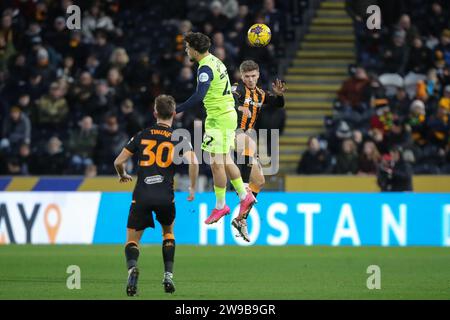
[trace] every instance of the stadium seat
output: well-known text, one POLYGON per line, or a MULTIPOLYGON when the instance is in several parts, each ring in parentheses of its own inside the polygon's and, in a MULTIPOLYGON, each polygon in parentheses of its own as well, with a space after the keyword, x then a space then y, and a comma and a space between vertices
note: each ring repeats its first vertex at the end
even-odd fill
POLYGON ((397 88, 405 86, 404 85, 404 79, 398 74, 389 74, 387 73, 385 74, 380 75, 379 80, 386 90, 386 94, 389 98, 390 97, 394 96, 397 90, 397 88))

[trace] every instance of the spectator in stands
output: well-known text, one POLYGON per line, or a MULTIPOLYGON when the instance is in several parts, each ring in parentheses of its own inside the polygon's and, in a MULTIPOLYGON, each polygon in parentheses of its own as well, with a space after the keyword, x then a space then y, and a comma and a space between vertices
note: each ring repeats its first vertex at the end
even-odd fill
POLYGON ((35 113, 35 105, 33 101, 31 101, 29 94, 25 93, 21 93, 18 98, 17 105, 23 113, 27 115, 30 120, 34 121, 33 116, 34 111, 35 113))
POLYGON ((214 55, 224 63, 227 67, 227 71, 231 74, 233 74, 236 69, 237 69, 235 63, 234 65, 233 59, 229 59, 225 49, 222 47, 216 47, 213 52, 214 55))
MULTIPOLYGON (((151 77, 153 71, 148 54, 144 52, 139 54, 138 61, 130 62, 130 66, 128 71, 127 76, 128 83, 132 92, 139 93, 143 87, 145 87, 147 82, 151 77)), ((164 71, 165 70, 172 76, 169 64, 163 67, 164 71)))
POLYGON ((438 106, 447 110, 448 111, 450 111, 450 85, 446 85, 448 86, 445 86, 443 95, 439 102, 438 106))
POLYGON ((115 48, 112 53, 110 59, 110 67, 115 68, 116 68, 123 73, 122 74, 126 73, 126 68, 128 65, 129 61, 129 57, 125 49, 120 47, 119 48, 115 48))
POLYGON ((365 22, 368 16, 367 12, 367 8, 372 5, 377 5, 378 1, 374 0, 345 0, 345 8, 348 14, 353 20, 353 27, 355 34, 356 39, 355 43, 357 56, 359 61, 361 61, 362 51, 362 43, 367 34, 366 31, 367 30, 365 22))
POLYGON ((32 174, 49 175, 54 175, 65 174, 68 160, 63 148, 63 144, 61 140, 53 135, 48 141, 44 153, 37 156, 33 165, 32 174))
POLYGON ((398 147, 391 148, 390 155, 385 155, 383 159, 379 168, 377 181, 382 191, 412 191, 412 176, 413 172, 410 164, 403 159, 403 152, 402 148, 398 147))
POLYGON ((99 75, 103 73, 100 62, 95 54, 92 53, 87 56, 85 65, 84 66, 84 70, 88 71, 91 75, 97 78, 99 77, 99 75))
POLYGON ((364 141, 363 133, 359 130, 353 130, 352 133, 352 138, 356 148, 358 154, 362 151, 363 145, 363 139, 364 141))
POLYGON ((237 0, 221 0, 221 2, 223 5, 223 13, 228 17, 226 18, 232 19, 238 14, 239 6, 239 4, 237 0))
POLYGON ((315 137, 310 137, 308 141, 308 148, 303 154, 298 164, 297 171, 298 174, 325 174, 331 172, 331 158, 328 152, 320 147, 319 140, 315 137))
POLYGON ((107 112, 114 109, 114 102, 113 97, 109 89, 108 83, 104 80, 98 80, 95 84, 95 91, 88 101, 83 107, 83 111, 84 115, 88 115, 92 117, 95 123, 99 123, 102 119, 100 118, 107 112))
POLYGON ((367 74, 364 68, 360 67, 357 67, 353 76, 345 81, 338 92, 338 96, 339 102, 343 104, 343 108, 358 111, 358 112, 367 108, 366 104, 365 106, 366 101, 364 101, 365 95, 365 90, 369 83, 370 82, 367 74))
POLYGON ((447 66, 450 66, 450 28, 443 31, 442 31, 439 44, 436 48, 436 53, 437 51, 438 55, 442 55, 442 58, 447 66))
POLYGON ((7 62, 11 56, 15 55, 16 49, 14 44, 14 40, 16 36, 15 32, 12 25, 13 21, 13 14, 12 10, 4 10, 1 21, 0 36, 1 39, 0 44, 0 60, 1 58, 0 67, 0 71, 6 70, 7 62))
POLYGON ((387 103, 387 99, 377 99, 380 100, 374 103, 376 103, 375 108, 376 108, 375 112, 371 118, 370 123, 370 127, 373 128, 371 129, 376 128, 380 130, 384 133, 390 130, 392 126, 393 116, 393 115, 388 104, 387 103))
POLYGON ((58 83, 53 82, 50 87, 49 93, 37 101, 37 118, 36 123, 41 133, 49 131, 53 134, 55 129, 56 130, 63 128, 66 124, 68 119, 69 108, 66 100, 63 91, 58 83))
POLYGON ((162 81, 161 74, 157 72, 156 72, 151 75, 151 77, 147 85, 146 92, 146 97, 144 98, 144 102, 148 105, 153 103, 154 99, 159 95, 163 93, 166 89, 163 82, 162 81))
POLYGON ((24 143, 20 146, 19 153, 17 157, 17 162, 20 169, 19 170, 16 174, 25 175, 29 175, 30 173, 30 168, 32 167, 33 163, 32 155, 31 153, 29 144, 24 143))
POLYGON ((407 120, 408 129, 411 133, 414 143, 422 147, 426 142, 427 134, 426 121, 426 117, 425 104, 420 100, 414 100, 411 104, 410 108, 410 112, 409 116, 407 120))
MULTIPOLYGON (((29 69, 27 65, 27 59, 25 54, 19 53, 13 58, 13 63, 9 67, 9 74, 11 82, 17 84, 22 83, 26 83, 28 79, 29 73, 29 69)), ((1 44, 0 46, 0 64, 4 63, 5 69, 2 71, 7 71, 8 58, 2 61, 1 54, 1 44)), ((3 38, 0 43, 5 40, 3 38)), ((2 69, 0 65, 0 72, 2 69)))
POLYGON ((94 93, 95 88, 94 81, 92 76, 89 72, 85 71, 80 74, 78 81, 72 86, 71 92, 69 94, 70 103, 73 106, 75 119, 76 120, 80 119, 83 114, 89 114, 88 105, 89 101, 92 97, 94 93))
POLYGON ((93 163, 92 165, 88 165, 85 170, 84 175, 87 178, 92 178, 97 176, 97 168, 93 163))
POLYGON ((17 154, 21 145, 25 143, 25 144, 29 144, 31 141, 31 125, 30 120, 26 114, 22 112, 18 106, 13 106, 10 110, 9 117, 4 119, 0 147, 9 150, 11 154, 17 154))
POLYGON ((444 107, 440 107, 435 115, 432 115, 429 119, 427 123, 428 133, 428 139, 427 139, 430 143, 435 145, 444 151, 449 141, 450 124, 449 121, 449 111, 444 107))
POLYGON ((346 139, 342 142, 341 151, 336 158, 336 162, 334 172, 338 174, 356 174, 358 170, 358 157, 356 148, 355 144, 352 139, 346 139))
POLYGON ((121 104, 119 114, 119 122, 122 127, 124 132, 130 137, 132 137, 141 130, 144 129, 141 122, 140 117, 134 109, 134 103, 129 99, 125 99, 121 104))
POLYGON ((105 122, 104 127, 99 134, 94 154, 95 163, 99 174, 114 174, 114 168, 111 164, 122 149, 128 141, 128 137, 120 128, 118 121, 117 116, 112 114, 107 116, 105 122))
POLYGON ((396 146, 401 146, 404 150, 412 146, 412 142, 411 133, 405 129, 404 123, 396 116, 394 116, 392 122, 390 129, 385 134, 384 139, 384 143, 385 147, 389 150, 396 146))
POLYGON ((395 96, 392 97, 389 102, 390 107, 393 113, 397 115, 403 120, 408 116, 410 108, 411 102, 411 101, 406 91, 403 87, 398 87, 395 96))
MULTIPOLYGON (((113 46, 108 42, 108 40, 107 36, 105 32, 101 30, 97 31, 96 32, 95 41, 91 49, 91 53, 96 55, 97 58, 100 63, 100 68, 104 70, 106 64, 108 63, 111 56, 113 50, 113 46)), ((104 76, 103 74, 99 76, 104 76)))
POLYGON ((192 94, 195 89, 195 79, 193 71, 190 67, 183 67, 181 70, 179 75, 174 83, 173 88, 172 95, 177 102, 186 101, 192 94))
POLYGON ((97 133, 97 128, 90 116, 84 116, 79 123, 79 128, 71 131, 69 135, 68 146, 68 150, 71 156, 71 169, 73 174, 82 174, 86 167, 93 164, 93 159, 94 149, 96 145, 98 132, 97 133))
POLYGON ((45 33, 44 38, 46 42, 51 43, 53 48, 58 52, 63 55, 67 54, 69 49, 70 31, 66 27, 66 22, 64 17, 61 16, 54 19, 53 30, 49 31, 45 33))
POLYGON ((427 115, 433 114, 437 109, 438 100, 433 91, 433 94, 429 94, 427 89, 427 85, 425 81, 426 80, 419 80, 418 82, 417 80, 416 90, 416 94, 415 99, 422 101, 425 105, 425 111, 427 115))
POLYGON ((108 72, 107 77, 108 87, 109 85, 109 90, 113 99, 113 102, 116 107, 118 106, 120 102, 124 100, 127 96, 128 92, 128 90, 127 86, 124 81, 123 75, 118 68, 114 67, 112 67, 108 72))
POLYGON ((437 102, 440 95, 441 87, 442 86, 439 79, 436 69, 432 68, 430 68, 427 73, 427 77, 424 82, 425 82, 426 89, 427 95, 432 97, 433 104, 436 99, 436 104, 437 106, 437 102))
POLYGON ((374 142, 370 140, 364 142, 363 149, 359 157, 358 164, 358 174, 368 174, 372 175, 376 174, 379 162, 381 158, 380 154, 374 142))
POLYGON ((56 70, 54 66, 50 63, 49 53, 47 49, 43 48, 40 48, 36 53, 36 71, 43 77, 42 81, 47 84, 47 83, 51 83, 56 77, 56 70))
POLYGON ((57 78, 61 79, 62 78, 64 79, 71 84, 75 81, 75 61, 73 56, 69 55, 68 55, 64 57, 63 64, 56 70, 56 74, 57 78))
POLYGON ((23 91, 29 93, 31 101, 36 101, 46 93, 48 89, 48 87, 43 81, 43 79, 41 75, 35 70, 31 70, 30 72, 29 79, 28 83, 26 83, 23 91))
MULTIPOLYGON (((265 23, 271 27, 271 31, 275 34, 283 35, 285 32, 285 19, 281 13, 276 9, 275 4, 275 0, 264 0, 263 9, 261 13, 264 17, 265 23)), ((276 37, 273 41, 280 41, 283 37, 276 37)))
POLYGON ((86 42, 90 43, 94 41, 94 34, 96 30, 101 29, 111 32, 114 30, 114 24, 111 18, 105 14, 105 12, 101 10, 99 2, 94 2, 89 11, 87 11, 82 21, 82 31, 86 42))
POLYGON ((332 133, 328 139, 328 148, 330 152, 334 155, 338 154, 341 150, 341 146, 343 141, 346 139, 351 139, 353 135, 350 127, 346 121, 341 120, 334 125, 336 126, 332 129, 332 133))
POLYGON ((236 49, 229 43, 225 42, 224 34, 221 32, 215 32, 213 36, 212 41, 211 52, 215 52, 217 48, 222 48, 225 52, 226 56, 230 57, 230 59, 234 59, 236 56, 236 49))
POLYGON ((419 32, 416 26, 411 23, 411 19, 409 15, 408 14, 404 14, 400 16, 400 18, 397 27, 398 30, 401 30, 405 32, 405 40, 408 45, 412 43, 414 38, 419 37, 419 32))
MULTIPOLYGON (((174 50, 173 54, 176 59, 180 62, 183 60, 185 47, 184 42, 184 35, 192 31, 192 23, 188 20, 183 20, 179 22, 178 27, 178 31, 175 36, 174 43, 174 50)), ((208 24, 210 27, 210 29, 204 30, 207 35, 212 36, 213 26, 209 22, 205 24, 208 24)), ((172 56, 172 52, 170 50, 169 52, 165 52, 166 55, 172 56)))
POLYGON ((448 17, 444 11, 441 5, 438 1, 434 1, 431 6, 431 11, 427 16, 427 26, 426 30, 428 31, 429 35, 435 38, 439 38, 441 32, 447 25, 448 27, 448 17))
POLYGON ((397 30, 394 34, 392 38, 392 43, 385 48, 383 55, 384 61, 384 65, 383 70, 388 73, 397 73, 401 75, 404 75, 406 69, 406 65, 408 61, 408 53, 409 55, 408 47, 406 41, 406 32, 403 30, 397 30))
POLYGON ((223 6, 221 2, 216 0, 211 3, 210 8, 210 14, 207 19, 206 21, 210 23, 213 27, 214 30, 219 31, 224 31, 227 29, 229 20, 223 13, 223 6))
POLYGON ((417 35, 412 41, 412 45, 411 49, 409 53, 409 59, 406 71, 410 71, 416 73, 426 74, 432 65, 432 51, 427 47, 423 45, 422 39, 417 35))
POLYGON ((438 74, 437 75, 438 78, 440 83, 442 86, 443 87, 450 85, 450 65, 439 70, 438 74))

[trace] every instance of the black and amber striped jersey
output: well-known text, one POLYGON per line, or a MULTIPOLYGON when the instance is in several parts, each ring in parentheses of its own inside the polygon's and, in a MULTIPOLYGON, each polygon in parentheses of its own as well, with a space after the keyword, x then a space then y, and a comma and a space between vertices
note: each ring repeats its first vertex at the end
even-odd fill
POLYGON ((284 96, 278 96, 272 93, 257 87, 253 90, 246 87, 242 81, 241 81, 232 85, 232 91, 235 101, 235 107, 238 114, 238 121, 237 128, 245 131, 254 128, 257 118, 263 107, 275 107, 279 108, 284 107, 284 96), (249 108, 251 115, 248 116, 238 109, 240 107, 249 108))
POLYGON ((128 143, 124 148, 129 152, 137 155, 137 180, 133 195, 133 200, 137 196, 151 198, 154 203, 166 203, 172 201, 174 196, 173 181, 174 183, 175 168, 174 157, 179 156, 181 157, 180 150, 192 150, 191 143, 184 139, 177 141, 172 141, 173 128, 162 124, 156 124, 151 127, 145 129, 136 134, 128 143), (178 149, 174 147, 180 143, 186 143, 186 145, 180 145, 178 149))

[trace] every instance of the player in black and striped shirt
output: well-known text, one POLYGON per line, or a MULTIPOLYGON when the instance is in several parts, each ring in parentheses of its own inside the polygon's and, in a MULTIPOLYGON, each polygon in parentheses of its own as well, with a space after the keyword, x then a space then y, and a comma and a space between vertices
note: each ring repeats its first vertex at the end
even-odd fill
MULTIPOLYGON (((246 60, 240 64, 241 81, 233 85, 232 92, 235 99, 235 105, 238 115, 238 123, 236 137, 236 153, 244 158, 245 163, 239 165, 242 178, 248 189, 256 196, 264 185, 265 181, 261 166, 257 160, 256 143, 252 137, 257 136, 253 131, 259 114, 263 108, 271 107, 280 108, 284 107, 284 93, 286 89, 284 82, 278 79, 272 84, 272 92, 264 90, 257 86, 260 73, 258 64, 251 60, 246 60)), ((248 214, 235 218, 232 223, 244 239, 249 242, 246 220, 248 214)))

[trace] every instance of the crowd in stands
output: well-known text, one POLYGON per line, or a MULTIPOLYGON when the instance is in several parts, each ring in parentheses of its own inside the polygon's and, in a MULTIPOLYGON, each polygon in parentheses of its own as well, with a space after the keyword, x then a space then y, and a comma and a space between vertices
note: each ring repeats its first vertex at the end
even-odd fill
MULTIPOLYGON (((144 127, 154 123, 153 102, 155 97, 163 93, 173 95, 178 103, 184 102, 196 89, 196 66, 186 57, 182 34, 191 31, 200 31, 209 35, 212 40, 211 52, 225 62, 232 82, 239 79, 238 66, 245 59, 255 59, 261 66, 261 83, 268 83, 277 73, 276 58, 284 53, 286 21, 292 1, 221 0, 211 1, 195 0, 147 1, 137 0, 79 1, 63 0, 54 1, 40 0, 1 0, 0 8, 0 174, 17 175, 40 174, 44 175, 83 174, 91 176, 114 173, 113 160, 131 137, 144 127), (266 48, 252 48, 246 44, 246 31, 252 23, 267 23, 278 36, 266 48), (81 6, 81 30, 67 30, 66 25, 66 8, 73 4, 81 6)), ((200 106, 177 117, 176 125, 193 129, 193 120, 205 117, 204 109, 200 106)))
POLYGON ((326 173, 347 174, 377 174, 384 164, 391 159, 393 150, 400 152, 403 172, 419 174, 450 174, 449 116, 450 112, 450 2, 417 0, 412 1, 357 1, 347 0, 347 10, 354 21, 357 55, 357 64, 349 67, 350 77, 343 82, 334 104, 335 114, 325 120, 327 131, 324 135, 310 139, 307 150, 300 161, 297 172, 305 174, 322 174, 326 173), (366 25, 366 4, 376 4, 379 2, 383 19, 380 29, 369 30, 366 25))

